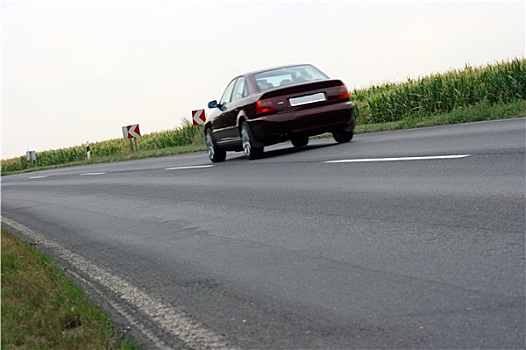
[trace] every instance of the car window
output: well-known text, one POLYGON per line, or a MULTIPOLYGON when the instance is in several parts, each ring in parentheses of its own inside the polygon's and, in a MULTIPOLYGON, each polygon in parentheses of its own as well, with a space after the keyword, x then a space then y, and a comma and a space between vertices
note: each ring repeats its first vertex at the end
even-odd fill
POLYGON ((233 90, 232 101, 234 101, 238 100, 247 96, 248 94, 245 77, 239 77, 236 81, 235 85, 233 90))
POLYGON ((327 76, 316 68, 310 65, 302 65, 298 66, 294 66, 276 69, 262 72, 255 74, 256 85, 257 85, 259 91, 264 91, 276 87, 290 85, 309 81, 329 79, 327 76))
POLYGON ((224 106, 231 102, 232 100, 232 94, 236 79, 235 79, 231 81, 225 90, 220 100, 220 105, 224 106))

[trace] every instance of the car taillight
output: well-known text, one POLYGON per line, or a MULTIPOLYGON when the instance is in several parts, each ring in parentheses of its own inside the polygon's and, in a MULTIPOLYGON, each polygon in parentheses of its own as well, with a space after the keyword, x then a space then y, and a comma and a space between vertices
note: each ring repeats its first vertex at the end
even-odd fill
POLYGON ((347 89, 344 85, 343 85, 339 87, 338 95, 338 99, 341 100, 348 100, 350 99, 350 95, 347 89))
POLYGON ((274 113, 276 110, 274 105, 270 99, 266 99, 264 100, 260 100, 256 102, 256 113, 259 114, 267 114, 274 113))

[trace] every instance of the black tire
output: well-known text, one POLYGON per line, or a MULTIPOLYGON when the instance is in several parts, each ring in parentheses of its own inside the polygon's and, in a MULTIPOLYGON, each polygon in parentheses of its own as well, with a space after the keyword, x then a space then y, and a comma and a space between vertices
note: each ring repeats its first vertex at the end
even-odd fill
POLYGON ((241 135, 242 147, 246 157, 250 160, 261 158, 263 154, 264 150, 262 146, 257 146, 252 136, 251 132, 247 123, 243 122, 241 126, 241 135))
POLYGON ((308 136, 296 136, 291 139, 291 144, 292 142, 293 146, 297 148, 306 146, 308 144, 309 140, 308 136))
POLYGON ((336 142, 341 143, 345 143, 351 141, 353 137, 353 131, 347 132, 343 131, 339 131, 337 132, 333 132, 333 136, 336 142))
POLYGON ((222 162, 225 161, 226 157, 226 151, 217 147, 217 146, 213 139, 211 130, 207 128, 206 135, 206 139, 207 153, 209 158, 212 163, 222 162))

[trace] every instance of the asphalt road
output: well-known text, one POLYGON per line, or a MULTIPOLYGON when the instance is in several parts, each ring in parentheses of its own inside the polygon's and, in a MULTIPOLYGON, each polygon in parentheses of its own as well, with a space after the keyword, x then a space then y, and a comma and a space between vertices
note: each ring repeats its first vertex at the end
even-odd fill
POLYGON ((118 328, 142 339, 149 348, 334 348, 450 348, 525 349, 525 134, 525 119, 512 120, 359 135, 349 144, 336 144, 332 139, 314 140, 303 150, 295 150, 288 144, 269 147, 263 160, 247 161, 238 153, 229 153, 226 162, 211 166, 204 152, 164 158, 68 168, 2 177, 2 222, 51 253, 99 304, 109 312, 118 328))

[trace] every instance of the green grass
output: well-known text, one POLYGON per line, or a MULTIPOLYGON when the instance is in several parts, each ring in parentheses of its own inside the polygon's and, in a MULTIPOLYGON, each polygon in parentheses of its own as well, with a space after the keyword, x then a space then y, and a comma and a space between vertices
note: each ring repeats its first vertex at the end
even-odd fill
POLYGON ((398 121, 381 123, 358 125, 356 128, 356 133, 365 133, 369 132, 416 128, 473 122, 505 119, 526 117, 526 100, 521 100, 510 103, 493 105, 484 102, 476 106, 459 107, 448 113, 433 115, 409 115, 398 121))
POLYGON ((50 257, 39 252, 35 248, 1 228, 1 284, 1 339, 2 349, 139 349, 138 342, 119 339, 112 329, 108 317, 84 297, 82 290, 66 278, 61 270, 52 262, 50 257))

